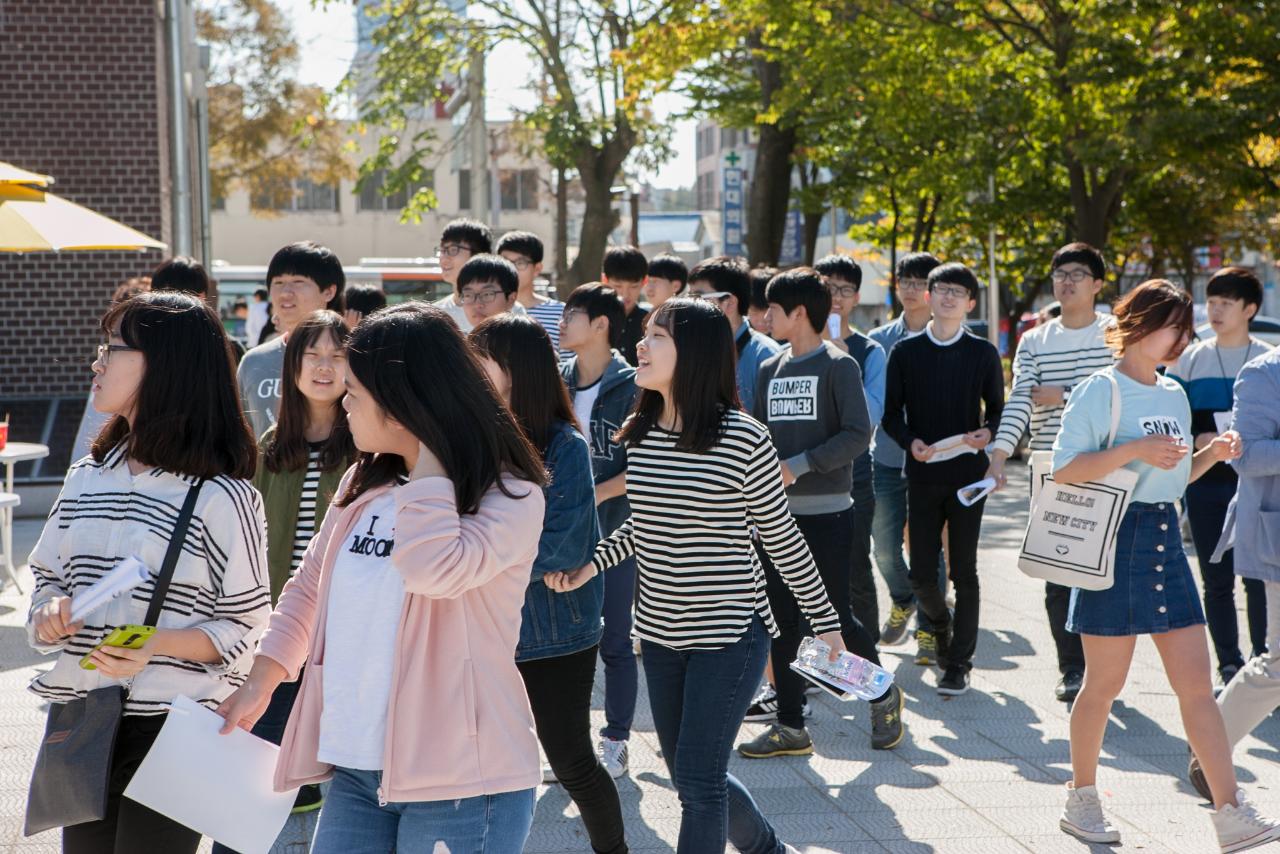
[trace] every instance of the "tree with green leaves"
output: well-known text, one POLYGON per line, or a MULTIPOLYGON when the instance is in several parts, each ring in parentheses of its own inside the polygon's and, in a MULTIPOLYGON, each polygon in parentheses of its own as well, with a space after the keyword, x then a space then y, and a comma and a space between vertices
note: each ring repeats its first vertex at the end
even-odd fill
POLYGON ((270 0, 205 0, 195 9, 198 38, 213 48, 207 84, 210 128, 209 155, 212 196, 223 199, 236 185, 246 188, 254 204, 262 202, 267 210, 279 208, 291 199, 297 179, 304 178, 330 185, 353 173, 343 126, 331 110, 328 94, 318 87, 297 82, 298 44, 281 10, 270 0))
MULTIPOLYGON (((388 0, 371 12, 382 20, 372 35, 378 51, 372 96, 362 104, 361 119, 382 134, 377 153, 362 166, 362 174, 385 169, 387 192, 411 186, 424 170, 423 160, 439 152, 430 132, 413 127, 413 115, 437 100, 448 98, 474 50, 487 50, 502 42, 514 42, 530 54, 541 76, 530 83, 537 102, 530 108, 517 111, 517 122, 537 132, 540 150, 560 175, 576 175, 586 203, 575 258, 560 289, 597 278, 610 233, 617 225, 612 189, 629 163, 657 162, 667 155, 668 128, 654 119, 650 107, 652 88, 631 76, 619 58, 629 47, 633 34, 657 14, 657 3, 616 3, 611 0, 569 3, 534 0, 474 0, 463 15, 450 0, 388 0)), ((425 199, 410 200, 407 216, 421 210, 425 199)))

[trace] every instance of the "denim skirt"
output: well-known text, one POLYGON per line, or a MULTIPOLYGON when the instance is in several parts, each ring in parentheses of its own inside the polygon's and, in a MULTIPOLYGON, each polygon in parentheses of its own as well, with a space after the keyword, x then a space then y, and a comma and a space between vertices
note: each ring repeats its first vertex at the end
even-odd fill
POLYGON ((1095 591, 1072 589, 1066 627, 1068 631, 1079 634, 1109 636, 1126 636, 1161 633, 1206 622, 1202 607, 1182 541, 1174 502, 1148 503, 1133 502, 1129 506, 1118 530, 1115 552, 1114 583, 1110 589, 1095 591))

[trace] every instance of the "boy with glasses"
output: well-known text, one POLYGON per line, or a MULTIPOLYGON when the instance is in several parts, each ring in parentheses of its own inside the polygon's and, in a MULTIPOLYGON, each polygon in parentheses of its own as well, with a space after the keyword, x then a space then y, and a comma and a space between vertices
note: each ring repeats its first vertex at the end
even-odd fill
POLYGON ((474 327, 486 319, 512 310, 515 304, 518 287, 518 274, 514 264, 499 256, 486 254, 473 257, 458 271, 456 295, 470 327, 474 327))
POLYGON ((543 271, 544 247, 542 242, 536 235, 526 231, 514 231, 506 234, 499 240, 496 252, 515 266, 520 280, 515 303, 521 307, 547 331, 555 348, 559 352, 559 322, 565 306, 563 302, 536 293, 534 287, 536 278, 543 271))
POLYGON ((475 255, 491 253, 492 249, 492 233, 488 226, 475 220, 464 218, 449 221, 442 233, 436 251, 443 281, 452 286, 455 292, 438 300, 433 304, 449 313, 464 333, 470 332, 471 326, 456 296, 458 275, 463 266, 475 255))
POLYGON ((751 301, 751 275, 746 260, 736 257, 718 256, 700 262, 690 273, 689 290, 690 296, 711 301, 724 313, 734 333, 737 352, 736 380, 741 404, 744 411, 749 413, 753 410, 757 375, 764 360, 780 352, 783 347, 770 338, 754 330, 742 314, 751 301))
MULTIPOLYGON (((906 642, 909 623, 917 608, 903 548, 907 516, 907 481, 904 473, 905 452, 877 422, 872 441, 872 479, 875 502, 872 523, 872 532, 877 566, 887 585, 891 598, 890 614, 880 631, 880 643, 891 646, 906 642)), ((922 334, 931 317, 927 278, 942 263, 929 252, 916 252, 899 257, 895 270, 896 294, 904 310, 895 320, 873 330, 868 336, 889 355, 900 341, 922 334)), ((937 652, 932 626, 926 617, 917 614, 917 665, 931 665, 937 661, 937 652)), ((939 561, 939 588, 945 589, 945 566, 939 561)))
POLYGON ((979 622, 979 590, 977 554, 985 498, 965 507, 956 491, 983 478, 988 468, 985 450, 999 424, 1004 401, 1003 369, 996 347, 964 329, 965 317, 975 307, 980 288, 975 274, 962 264, 950 263, 934 268, 928 278, 932 318, 922 334, 899 342, 890 353, 887 370, 883 429, 902 447, 908 449, 905 470, 908 481, 907 504, 911 551, 908 576, 919 607, 934 628, 939 664, 946 669, 936 688, 941 695, 959 695, 968 691, 979 622), (955 614, 951 615, 936 576, 945 526, 948 540, 950 578, 955 588, 955 614), (947 457, 935 444, 958 436, 960 453, 947 457))
MULTIPOLYGON (((1061 316, 1030 330, 1018 343, 1013 364, 1014 380, 993 447, 988 475, 996 480, 998 489, 1005 484, 1005 463, 1029 429, 1031 451, 1051 450, 1061 427, 1061 420, 1070 391, 1092 374, 1114 363, 1114 351, 1105 343, 1105 332, 1114 322, 1113 316, 1095 310, 1096 299, 1105 283, 1105 262, 1100 252, 1087 244, 1076 242, 1061 247, 1054 255, 1051 264, 1052 292, 1061 305, 1061 316)), ((1084 657, 1080 635, 1065 630, 1071 589, 1046 581, 1045 606, 1056 648, 1060 678, 1054 692, 1058 701, 1073 702, 1083 685, 1084 657)))
MULTIPOLYGON (((850 315, 859 302, 862 273, 860 266, 848 255, 833 254, 820 259, 814 266, 823 279, 831 297, 831 312, 825 332, 835 346, 847 352, 855 361, 860 369, 865 400, 871 423, 878 424, 883 416, 884 387, 887 358, 882 346, 849 325, 850 315), (834 330, 829 327, 833 319, 838 325, 834 330)), ((875 510, 871 457, 869 447, 852 462, 853 540, 849 585, 853 612, 874 640, 878 642, 880 633, 878 603, 871 562, 871 533, 875 510)))

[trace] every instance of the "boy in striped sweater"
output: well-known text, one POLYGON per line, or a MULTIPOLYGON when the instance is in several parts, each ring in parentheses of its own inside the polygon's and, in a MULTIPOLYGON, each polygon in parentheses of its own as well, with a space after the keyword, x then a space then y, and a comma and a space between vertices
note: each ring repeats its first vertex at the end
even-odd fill
MULTIPOLYGON (((1062 307, 1060 316, 1029 331, 1018 343, 1013 365, 1014 381, 994 443, 988 476, 995 478, 999 488, 1005 484, 1005 461, 1012 455, 1024 434, 1030 431, 1030 448, 1034 451, 1052 449, 1070 391, 1095 372, 1114 363, 1114 353, 1104 342, 1104 331, 1115 322, 1111 315, 1095 311, 1095 301, 1105 282, 1105 262, 1100 252, 1086 243, 1071 243, 1057 250, 1051 262, 1053 294, 1062 307)), ((1070 595, 1069 588, 1046 581, 1045 605, 1056 648, 1061 677, 1054 695, 1063 702, 1072 702, 1081 688, 1084 670, 1084 655, 1079 635, 1067 632, 1065 627, 1070 595)))

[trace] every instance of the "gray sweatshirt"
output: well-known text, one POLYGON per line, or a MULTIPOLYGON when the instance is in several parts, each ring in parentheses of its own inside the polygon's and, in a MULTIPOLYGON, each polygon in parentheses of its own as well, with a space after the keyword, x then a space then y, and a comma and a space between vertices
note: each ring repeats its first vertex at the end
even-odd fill
POLYGON ((851 491, 854 460, 869 448, 871 428, 860 371, 854 359, 827 341, 821 348, 794 359, 789 348, 762 363, 757 377, 754 416, 768 427, 777 452, 798 479, 786 490, 792 515, 814 515, 840 512, 852 507, 851 491))
POLYGON ((280 386, 286 342, 283 335, 246 352, 239 366, 237 377, 242 403, 256 439, 260 438, 264 432, 276 422, 280 401, 280 386))

